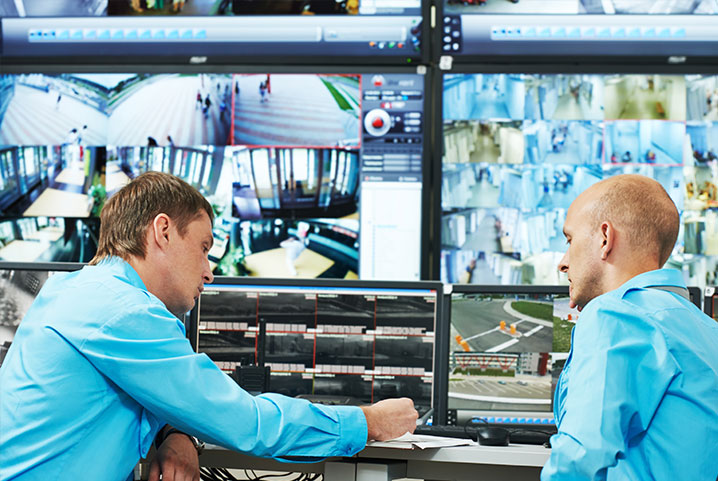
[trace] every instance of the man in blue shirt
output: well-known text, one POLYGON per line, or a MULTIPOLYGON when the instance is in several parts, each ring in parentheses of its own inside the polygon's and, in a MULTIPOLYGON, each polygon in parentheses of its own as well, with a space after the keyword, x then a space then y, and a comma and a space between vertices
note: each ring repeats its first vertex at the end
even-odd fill
POLYGON ((241 389, 205 355, 193 353, 179 317, 193 307, 205 284, 213 280, 207 256, 213 242, 211 206, 195 189, 174 176, 151 171, 138 177, 111 198, 102 210, 98 253, 89 266, 78 272, 54 276, 48 280, 21 324, 0 371, 0 480, 96 479, 125 480, 140 457, 145 456, 161 428, 168 425, 182 431, 157 437, 162 442, 150 470, 150 480, 178 481, 199 479, 197 451, 188 433, 209 442, 259 456, 302 456, 321 457, 351 455, 362 449, 368 439, 389 439, 414 429, 417 414, 410 399, 385 400, 367 407, 326 407, 274 394, 253 397, 241 389))
POLYGON ((541 474, 542 481, 585 480, 717 480, 718 467, 718 324, 689 302, 680 270, 661 269, 671 253, 679 230, 679 215, 675 206, 660 184, 651 179, 635 175, 621 175, 599 182, 582 193, 569 208, 564 226, 564 233, 569 246, 558 268, 569 277, 571 305, 583 311, 573 331, 571 351, 557 385, 554 406, 559 433, 551 438, 552 453, 541 474))

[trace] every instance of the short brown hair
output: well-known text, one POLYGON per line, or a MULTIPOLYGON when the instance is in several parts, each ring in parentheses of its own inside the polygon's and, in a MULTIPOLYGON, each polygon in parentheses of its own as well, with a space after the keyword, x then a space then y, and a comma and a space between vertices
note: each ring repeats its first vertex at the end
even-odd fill
POLYGON ((184 236, 189 223, 206 211, 212 223, 215 216, 208 201, 193 187, 180 178, 161 172, 147 172, 137 177, 110 198, 103 207, 100 218, 101 222, 97 253, 89 264, 97 264, 106 257, 117 256, 127 260, 131 257, 144 259, 146 255, 146 231, 158 214, 163 213, 169 216, 176 224, 180 235, 184 236))

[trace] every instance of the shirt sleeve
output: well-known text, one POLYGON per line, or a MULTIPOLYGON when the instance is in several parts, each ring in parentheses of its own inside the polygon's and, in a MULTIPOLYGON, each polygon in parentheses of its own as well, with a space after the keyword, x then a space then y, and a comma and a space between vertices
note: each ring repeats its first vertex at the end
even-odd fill
POLYGON ((654 413, 676 372, 675 362, 669 353, 663 334, 639 308, 632 305, 630 310, 620 301, 613 299, 616 307, 603 305, 593 306, 589 305, 576 325, 566 391, 561 401, 558 433, 551 438, 552 453, 541 474, 541 481, 594 480, 605 480, 610 469, 618 463, 629 444, 640 438, 650 424, 654 413))
POLYGON ((352 455, 364 448, 367 438, 366 419, 359 407, 322 406, 276 394, 253 396, 243 390, 205 355, 193 352, 180 321, 157 304, 141 309, 135 309, 117 316, 89 335, 79 348, 84 356, 101 372, 151 413, 173 426, 208 442, 257 456, 272 457, 299 456, 323 457, 352 455))

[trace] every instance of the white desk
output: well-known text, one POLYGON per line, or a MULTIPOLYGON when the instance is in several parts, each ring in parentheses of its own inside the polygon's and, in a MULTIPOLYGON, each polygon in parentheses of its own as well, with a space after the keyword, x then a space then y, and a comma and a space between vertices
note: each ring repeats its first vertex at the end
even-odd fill
POLYGON ((324 473, 324 481, 388 481, 404 477, 428 480, 457 481, 503 481, 537 480, 541 469, 550 455, 550 449, 532 445, 511 445, 507 447, 474 446, 467 446, 418 450, 409 450, 386 448, 366 448, 355 456, 344 458, 332 458, 316 463, 285 463, 270 459, 257 458, 241 454, 215 446, 208 446, 200 458, 201 466, 261 470, 324 473))

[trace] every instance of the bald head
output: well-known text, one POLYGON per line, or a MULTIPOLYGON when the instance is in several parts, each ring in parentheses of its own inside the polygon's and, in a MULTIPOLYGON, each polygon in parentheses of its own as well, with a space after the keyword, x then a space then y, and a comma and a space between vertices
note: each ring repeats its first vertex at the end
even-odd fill
POLYGON ((583 208, 584 218, 596 227, 607 221, 612 223, 631 247, 635 255, 642 254, 656 259, 659 266, 663 266, 668 259, 677 239, 680 224, 677 208, 661 184, 650 178, 638 175, 626 174, 608 178, 591 186, 576 199, 575 203, 583 208))

